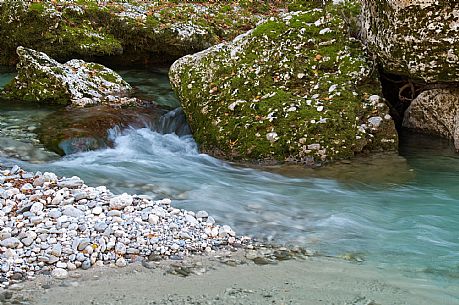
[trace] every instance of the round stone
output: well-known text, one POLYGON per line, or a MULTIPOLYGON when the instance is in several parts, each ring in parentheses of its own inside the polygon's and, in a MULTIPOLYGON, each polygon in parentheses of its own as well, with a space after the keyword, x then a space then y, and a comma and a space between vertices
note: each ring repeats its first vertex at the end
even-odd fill
POLYGON ((52 276, 57 279, 66 279, 68 276, 68 271, 62 268, 55 268, 51 273, 52 276))
POLYGON ((103 210, 101 206, 97 206, 93 208, 92 213, 95 215, 100 215, 103 211, 103 210))
POLYGON ((125 267, 127 264, 126 260, 122 257, 118 259, 117 259, 115 264, 116 264, 117 267, 125 267))

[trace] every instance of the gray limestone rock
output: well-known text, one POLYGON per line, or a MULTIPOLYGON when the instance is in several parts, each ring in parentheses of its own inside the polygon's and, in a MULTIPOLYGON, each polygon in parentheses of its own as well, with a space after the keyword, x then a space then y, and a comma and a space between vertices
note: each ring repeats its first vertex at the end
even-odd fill
POLYGON ((390 73, 406 75, 410 78, 423 80, 427 82, 448 81, 459 81, 459 19, 459 2, 444 0, 437 1, 429 0, 415 0, 411 1, 401 0, 364 0, 362 8, 362 34, 371 51, 375 54, 385 70, 390 73))
POLYGON ((403 126, 423 133, 441 136, 453 140, 456 148, 459 152, 459 89, 432 89, 421 93, 418 97, 414 99, 405 113, 403 122, 403 126))

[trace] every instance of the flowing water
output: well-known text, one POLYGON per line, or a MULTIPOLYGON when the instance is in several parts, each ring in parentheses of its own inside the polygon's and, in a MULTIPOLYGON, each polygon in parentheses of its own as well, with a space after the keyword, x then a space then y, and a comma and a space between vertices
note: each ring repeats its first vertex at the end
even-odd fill
MULTIPOLYGON (((154 130, 149 128, 131 129, 121 131, 111 130, 111 136, 115 144, 113 148, 77 154, 61 158, 46 152, 28 135, 45 113, 52 115, 54 109, 18 108, 3 106, 0 110, 1 133, 16 125, 16 135, 5 134, 3 138, 12 140, 19 150, 26 145, 31 151, 25 150, 23 157, 0 150, 0 162, 7 164, 17 163, 29 170, 52 171, 65 176, 79 175, 90 185, 107 185, 115 192, 146 193, 158 197, 171 197, 177 206, 192 210, 205 209, 220 222, 230 224, 239 233, 274 242, 300 244, 323 253, 362 260, 385 269, 395 268, 412 277, 425 278, 427 282, 443 287, 459 287, 459 157, 448 142, 416 135, 404 134, 399 156, 389 154, 381 155, 314 170, 295 167, 250 168, 221 161, 200 153, 192 137, 185 130, 178 135, 167 133, 182 122, 177 112, 169 113, 154 130), (33 127, 28 132, 26 126, 33 127)), ((132 83, 144 84, 138 91, 145 96, 154 97, 169 107, 179 105, 167 85, 167 78, 164 71, 145 72, 139 71, 125 71, 122 75, 132 83), (156 82, 143 82, 154 78, 156 82)), ((456 288, 451 291, 451 298, 459 297, 456 288)))

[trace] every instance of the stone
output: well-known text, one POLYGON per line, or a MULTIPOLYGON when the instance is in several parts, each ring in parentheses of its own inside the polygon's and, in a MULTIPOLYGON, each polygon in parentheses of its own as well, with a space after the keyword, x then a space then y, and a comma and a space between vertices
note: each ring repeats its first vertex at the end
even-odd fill
POLYGON ((221 228, 222 231, 231 236, 235 236, 236 235, 235 233, 229 225, 223 225, 221 228))
POLYGON ((196 218, 202 218, 200 219, 204 218, 207 218, 209 216, 207 212, 205 211, 198 211, 196 214, 196 218))
POLYGON ((126 254, 127 249, 125 244, 124 244, 120 242, 118 242, 117 244, 116 242, 115 248, 115 252, 120 255, 122 255, 126 254))
POLYGON ((46 172, 43 174, 43 178, 45 182, 49 182, 53 183, 57 182, 58 179, 56 174, 48 172, 46 172))
POLYGON ((56 244, 52 246, 51 254, 57 257, 60 257, 62 253, 62 245, 60 244, 56 244))
POLYGON ((60 262, 60 261, 56 263, 56 267, 59 268, 63 269, 67 269, 67 263, 63 262, 60 262))
POLYGON ((83 270, 86 270, 90 268, 91 266, 91 262, 88 260, 86 260, 82 262, 81 267, 83 270))
POLYGON ((132 205, 133 201, 133 197, 132 196, 125 193, 121 194, 123 195, 116 196, 111 199, 110 198, 110 203, 109 205, 110 209, 120 210, 125 208, 127 206, 132 205))
POLYGON ((180 58, 171 67, 169 75, 172 86, 180 100, 194 136, 202 152, 221 158, 232 160, 272 163, 298 163, 312 166, 343 159, 348 159, 361 152, 397 151, 398 147, 398 137, 393 120, 383 120, 377 128, 368 126, 359 128, 373 116, 385 117, 390 111, 382 98, 377 103, 369 97, 383 95, 377 74, 373 74, 373 65, 360 41, 349 36, 350 26, 341 13, 353 14, 346 5, 329 3, 325 7, 281 14, 259 23, 257 27, 229 42, 218 45, 201 52, 180 58), (309 144, 321 143, 321 151, 307 149, 309 144), (295 77, 300 73, 306 74, 301 78, 295 77))
POLYGON ((117 259, 115 264, 116 264, 117 267, 125 267, 127 264, 126 260, 122 257, 117 259))
POLYGON ((77 268, 75 264, 71 262, 67 262, 67 269, 70 270, 76 270, 77 268))
POLYGON ((101 206, 97 206, 92 209, 92 213, 95 215, 100 215, 103 211, 102 207, 101 206))
POLYGON ((20 171, 20 167, 17 165, 15 165, 11 168, 10 173, 13 175, 19 172, 20 171))
POLYGON ((108 226, 109 225, 104 222, 98 222, 94 225, 94 229, 98 232, 100 233, 105 231, 108 227, 108 226))
POLYGON ((62 268, 54 268, 56 269, 52 270, 51 275, 52 276, 57 279, 64 279, 68 278, 68 271, 62 268))
POLYGON ((422 92, 413 100, 404 115, 403 126, 423 133, 440 136, 454 141, 455 149, 459 151, 459 89, 452 88, 450 89, 433 89, 422 92))
POLYGON ((109 212, 108 210, 107 216, 112 217, 121 217, 122 213, 121 211, 117 210, 110 210, 109 212))
POLYGON ((198 225, 198 222, 194 216, 187 214, 186 216, 185 214, 185 218, 188 223, 193 226, 194 226, 198 225))
POLYGON ((34 179, 33 184, 34 187, 38 187, 43 185, 45 181, 46 180, 42 177, 38 177, 34 179))
POLYGON ((159 216, 158 216, 154 214, 149 214, 148 217, 148 222, 151 224, 157 224, 159 221, 159 216))
POLYGON ((131 91, 131 86, 127 83, 116 73, 110 69, 98 64, 85 62, 81 60, 74 59, 62 64, 54 60, 44 53, 18 46, 17 51, 19 62, 17 66, 18 74, 12 82, 7 86, 3 95, 5 98, 16 99, 32 102, 44 102, 62 104, 66 105, 71 104, 77 106, 85 106, 99 104, 103 102, 109 103, 108 96, 124 96, 131 91))
POLYGON ((74 197, 76 201, 83 200, 81 199, 86 199, 88 198, 88 194, 85 192, 80 190, 76 190, 78 191, 72 192, 72 194, 74 197))
POLYGON ((80 240, 79 241, 77 248, 78 251, 83 251, 89 244, 90 246, 90 240, 88 238, 84 238, 80 240))
POLYGON ((25 237, 27 238, 21 239, 21 243, 25 246, 30 246, 34 241, 35 240, 29 237, 25 237))
POLYGON ((52 218, 57 219, 62 216, 62 212, 58 209, 51 209, 53 210, 49 211, 48 216, 52 218))
POLYGON ((74 176, 73 177, 60 180, 57 185, 62 188, 66 187, 71 189, 81 187, 84 183, 85 182, 78 177, 74 176))
POLYGON ((63 215, 70 217, 79 218, 86 216, 85 215, 85 213, 77 208, 76 208, 72 206, 66 206, 63 210, 63 215))
POLYGON ((54 264, 58 262, 59 260, 59 258, 53 255, 48 255, 47 258, 46 262, 51 265, 52 264, 54 264))
POLYGON ((33 190, 33 188, 34 188, 32 184, 28 183, 24 184, 21 188, 21 192, 27 192, 33 190))
POLYGON ((41 202, 36 202, 31 206, 30 211, 31 212, 35 214, 36 214, 42 211, 44 206, 43 205, 41 202))
POLYGON ((362 36, 369 48, 377 57, 384 70, 389 73, 408 76, 408 78, 420 80, 427 82, 459 82, 459 49, 455 46, 459 45, 459 2, 455 1, 405 0, 363 0, 362 5, 362 36))
POLYGON ((56 206, 61 204, 62 201, 63 203, 64 198, 61 193, 60 195, 59 192, 56 196, 52 199, 51 204, 56 206))
POLYGON ((10 237, 0 241, 0 246, 8 248, 16 248, 21 244, 20 240, 14 237, 10 237))

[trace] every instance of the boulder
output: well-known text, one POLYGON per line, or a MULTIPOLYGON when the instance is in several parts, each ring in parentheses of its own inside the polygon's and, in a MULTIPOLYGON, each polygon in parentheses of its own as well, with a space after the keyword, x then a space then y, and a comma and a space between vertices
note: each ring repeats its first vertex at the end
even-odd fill
MULTIPOLYGON (((6 2, 0 6, 0 40, 0 65, 11 65, 17 61, 16 48, 20 45, 38 50, 60 59, 67 59, 85 56, 102 56, 120 54, 124 51, 121 43, 103 27, 97 28, 88 20, 77 23, 67 16, 76 12, 81 14, 85 11, 70 1, 62 1, 58 3, 54 1, 15 0, 6 2)), ((96 4, 89 0, 88 3, 96 4)), ((81 6, 85 2, 79 2, 81 6)))
POLYGON ((4 98, 30 102, 49 103, 80 106, 96 105, 102 103, 131 103, 130 99, 122 99, 131 91, 131 86, 127 83, 115 72, 99 64, 93 63, 88 63, 81 60, 70 60, 63 65, 48 56, 44 53, 18 46, 17 53, 19 57, 19 62, 17 66, 18 74, 11 83, 6 86, 3 93, 4 98))
POLYGON ((181 58, 172 65, 170 72, 171 83, 181 102, 194 136, 202 151, 226 159, 273 162, 297 162, 311 165, 339 159, 349 158, 360 152, 367 151, 396 150, 398 140, 393 121, 382 98, 380 85, 360 41, 349 37, 346 23, 341 17, 344 6, 330 5, 323 9, 319 8, 282 14, 278 17, 271 17, 252 30, 238 37, 232 42, 220 44, 199 53, 181 58))
POLYGON ((184 55, 203 50, 223 40, 230 39, 255 26, 262 16, 271 14, 270 6, 264 1, 214 1, 210 4, 181 1, 103 0, 77 1, 48 1, 16 0, 7 2, 0 6, 0 36, 4 39, 0 40, 0 64, 12 64, 18 59, 14 52, 19 45, 47 53, 52 57, 62 61, 74 58, 110 57, 110 64, 116 58, 117 64, 160 62, 170 62, 184 55))
POLYGON ((146 107, 133 107, 118 109, 105 105, 96 106, 88 108, 68 108, 59 110, 46 117, 42 122, 37 132, 40 141, 47 149, 62 155, 67 155, 75 153, 109 147, 113 145, 113 137, 110 136, 109 130, 115 128, 122 130, 128 127, 132 127, 141 128, 160 120, 166 111, 153 104, 146 107))
POLYGON ((403 126, 424 133, 444 137, 453 140, 456 148, 459 152, 459 88, 451 88, 449 89, 432 89, 423 92, 412 101, 405 113, 403 126))
POLYGON ((363 38, 386 72, 406 76, 412 79, 421 80, 425 82, 435 82, 444 81, 448 82, 459 81, 459 2, 447 0, 414 0, 410 1, 402 0, 362 0, 362 34, 363 38))

